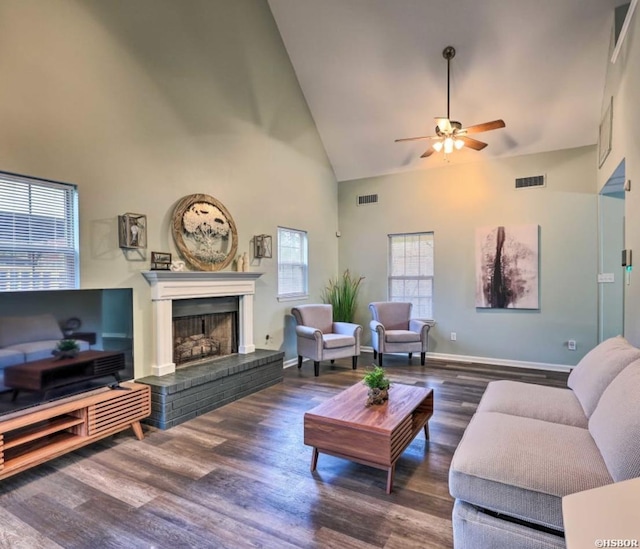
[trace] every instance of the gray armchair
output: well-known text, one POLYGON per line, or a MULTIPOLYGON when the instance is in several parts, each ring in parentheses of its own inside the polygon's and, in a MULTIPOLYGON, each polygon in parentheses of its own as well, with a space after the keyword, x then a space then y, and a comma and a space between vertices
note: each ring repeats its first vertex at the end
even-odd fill
POLYGON ((360 342, 362 330, 361 325, 343 322, 333 322, 332 306, 328 304, 314 304, 312 305, 304 305, 292 308, 292 313, 297 323, 296 330, 297 340, 298 368, 302 367, 303 356, 314 361, 314 370, 315 376, 319 376, 319 363, 324 360, 329 360, 333 363, 336 358, 352 357, 352 368, 357 369, 357 359, 360 353, 360 342))
POLYGON ((428 334, 431 327, 436 323, 432 320, 411 319, 412 302, 372 302, 369 306, 373 319, 370 323, 374 359, 378 359, 378 364, 382 366, 384 353, 407 353, 411 361, 413 352, 420 352, 421 360, 421 366, 425 364, 426 353, 428 348, 428 334))

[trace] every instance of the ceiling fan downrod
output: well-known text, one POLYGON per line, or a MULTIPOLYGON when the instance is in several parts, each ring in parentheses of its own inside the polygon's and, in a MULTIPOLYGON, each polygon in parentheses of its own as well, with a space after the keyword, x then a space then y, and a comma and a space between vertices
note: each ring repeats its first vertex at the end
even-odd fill
POLYGON ((447 119, 449 120, 451 119, 450 114, 450 62, 453 57, 455 57, 456 51, 453 46, 448 46, 442 51, 443 56, 447 61, 447 119))

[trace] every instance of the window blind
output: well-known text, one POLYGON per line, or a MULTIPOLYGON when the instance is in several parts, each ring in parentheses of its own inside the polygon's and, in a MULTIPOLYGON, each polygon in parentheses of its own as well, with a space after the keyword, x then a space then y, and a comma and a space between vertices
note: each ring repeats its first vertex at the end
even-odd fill
POLYGON ((0 291, 16 291, 54 289, 72 289, 78 287, 77 191, 75 185, 61 183, 0 172, 0 291))
POLYGON ((433 233, 412 233, 408 234, 389 235, 389 262, 388 293, 390 301, 405 301, 413 303, 412 316, 416 318, 433 319, 433 282, 434 272, 433 233))
POLYGON ((286 297, 303 296, 308 294, 308 264, 307 241, 307 233, 303 231, 278 227, 278 297, 286 297))

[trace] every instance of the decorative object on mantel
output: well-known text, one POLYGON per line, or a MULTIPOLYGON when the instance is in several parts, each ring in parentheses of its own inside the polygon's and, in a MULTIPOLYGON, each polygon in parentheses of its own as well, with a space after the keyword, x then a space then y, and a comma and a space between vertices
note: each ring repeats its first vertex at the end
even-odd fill
POLYGON ((58 342, 56 348, 51 353, 57 358, 55 359, 74 358, 79 354, 80 348, 77 342, 73 339, 63 339, 58 342))
POLYGON ((185 271, 186 266, 184 261, 180 260, 175 260, 171 262, 170 270, 174 272, 181 272, 185 271))
POLYGON ((268 258, 272 258, 272 237, 269 235, 264 234, 260 235, 255 235, 253 240, 254 242, 254 257, 257 259, 268 258))
POLYGON ((237 249, 237 232, 235 224, 230 214, 223 204, 211 196, 204 194, 194 194, 182 198, 178 203, 173 214, 172 231, 174 240, 180 253, 187 263, 199 270, 206 271, 215 271, 222 270, 234 260, 237 249))
POLYGON ((171 266, 172 262, 170 253, 162 252, 151 252, 151 270, 171 270, 171 266))
POLYGON ((236 261, 236 271, 239 272, 248 272, 249 270, 249 260, 247 252, 244 253, 239 255, 236 261))
POLYGON ((369 407, 373 405, 380 405, 387 401, 389 397, 388 393, 390 385, 390 381, 386 376, 386 372, 381 366, 373 366, 375 367, 364 375, 363 382, 368 388, 368 398, 365 405, 369 407))
POLYGON ((118 216, 119 234, 119 247, 123 249, 145 249, 147 245, 147 240, 146 236, 147 224, 146 215, 134 213, 126 213, 118 216))

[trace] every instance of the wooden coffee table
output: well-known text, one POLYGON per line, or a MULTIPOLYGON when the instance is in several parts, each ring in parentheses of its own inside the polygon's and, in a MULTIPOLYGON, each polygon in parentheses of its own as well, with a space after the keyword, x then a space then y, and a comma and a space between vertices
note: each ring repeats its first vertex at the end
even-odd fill
POLYGON ((395 465, 399 457, 422 428, 425 433, 425 439, 429 439, 428 421, 433 413, 433 390, 426 388, 392 383, 389 393, 389 401, 382 405, 366 408, 367 388, 363 383, 358 383, 304 414, 304 443, 313 447, 311 471, 315 471, 319 452, 339 457, 388 471, 386 492, 390 493, 392 489, 395 465))

